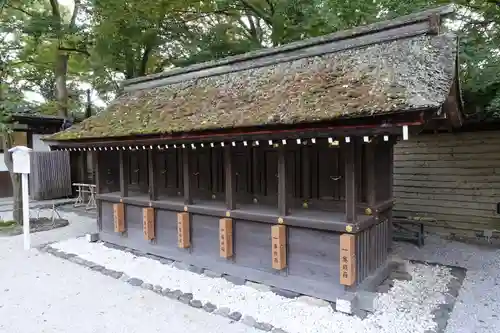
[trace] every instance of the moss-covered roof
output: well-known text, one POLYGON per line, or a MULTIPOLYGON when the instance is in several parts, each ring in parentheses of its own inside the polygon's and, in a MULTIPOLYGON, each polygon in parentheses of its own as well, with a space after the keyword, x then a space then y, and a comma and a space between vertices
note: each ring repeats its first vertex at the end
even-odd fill
POLYGON ((213 76, 195 78, 155 88, 130 91, 117 98, 105 111, 46 139, 58 141, 89 138, 118 137, 142 134, 162 134, 226 128, 248 127, 277 124, 293 124, 332 120, 344 117, 368 116, 426 108, 435 108, 441 106, 449 94, 454 78, 457 47, 457 38, 451 34, 424 35, 290 61, 213 76))

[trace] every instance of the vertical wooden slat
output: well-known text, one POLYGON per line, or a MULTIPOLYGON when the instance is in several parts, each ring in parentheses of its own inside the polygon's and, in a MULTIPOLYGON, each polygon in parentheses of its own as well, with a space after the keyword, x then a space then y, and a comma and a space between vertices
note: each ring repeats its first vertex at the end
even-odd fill
POLYGON ((349 223, 356 223, 356 211, 357 195, 356 191, 357 187, 356 181, 355 154, 355 146, 354 142, 343 145, 345 152, 345 188, 346 196, 345 201, 346 221, 349 223))
POLYGON ((287 167, 286 160, 285 147, 281 145, 278 149, 278 208, 280 216, 284 216, 288 214, 287 190, 286 167, 287 167))
POLYGON ((150 149, 147 156, 148 158, 148 183, 149 191, 148 189, 149 197, 149 201, 153 201, 157 200, 158 196, 158 181, 157 183, 158 175, 157 173, 158 169, 157 160, 156 155, 157 157, 157 153, 154 149, 150 149))
POLYGON ((192 204, 191 182, 191 178, 189 158, 189 152, 187 149, 183 149, 182 152, 182 159, 183 177, 184 199, 184 203, 187 205, 192 204))
POLYGON ((120 193, 121 197, 127 197, 128 195, 128 181, 129 169, 128 152, 121 150, 120 149, 119 154, 119 160, 120 166, 119 171, 120 193))
POLYGON ((226 207, 228 210, 232 210, 236 208, 235 191, 235 173, 233 169, 233 159, 231 147, 230 145, 224 147, 224 157, 225 179, 225 195, 226 207))

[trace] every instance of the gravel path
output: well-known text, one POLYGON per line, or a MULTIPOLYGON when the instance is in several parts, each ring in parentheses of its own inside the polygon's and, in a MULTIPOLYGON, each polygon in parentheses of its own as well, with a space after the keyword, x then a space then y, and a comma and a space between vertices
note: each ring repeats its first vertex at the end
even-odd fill
POLYGON ((426 245, 420 249, 410 244, 397 243, 395 251, 405 258, 421 260, 464 267, 468 270, 445 333, 491 333, 499 331, 500 323, 500 250, 461 243, 448 241, 433 236, 426 239, 426 245))
MULTIPOLYGON (((69 332, 74 333, 127 332, 170 332, 174 333, 195 332, 207 333, 230 332, 256 332, 256 330, 238 323, 231 323, 228 319, 208 314, 203 311, 194 309, 151 292, 137 288, 89 270, 67 261, 34 250, 22 251, 22 236, 6 238, 0 238, 0 332, 12 333, 69 332)), ((33 245, 74 237, 95 229, 95 221, 87 218, 76 218, 70 214, 63 214, 63 218, 69 218, 73 223, 67 227, 33 235, 33 245)))

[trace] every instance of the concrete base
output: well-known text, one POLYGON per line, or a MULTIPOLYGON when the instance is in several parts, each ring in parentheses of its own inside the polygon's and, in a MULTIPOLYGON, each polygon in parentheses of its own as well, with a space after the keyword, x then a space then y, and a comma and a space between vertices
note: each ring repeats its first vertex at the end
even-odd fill
POLYGON ((97 242, 99 239, 99 234, 97 233, 88 233, 90 234, 86 234, 86 237, 85 235, 87 241, 90 242, 97 242))

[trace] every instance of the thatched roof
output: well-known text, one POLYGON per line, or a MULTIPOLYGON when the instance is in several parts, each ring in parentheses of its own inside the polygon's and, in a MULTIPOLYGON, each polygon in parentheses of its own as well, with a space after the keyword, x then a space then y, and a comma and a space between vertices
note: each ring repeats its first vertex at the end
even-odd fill
POLYGON ((396 112, 439 108, 445 101, 456 78, 457 38, 451 34, 421 34, 365 46, 344 49, 337 52, 327 52, 336 48, 330 44, 322 44, 316 55, 295 56, 291 59, 276 58, 276 61, 259 66, 242 66, 243 68, 206 76, 188 72, 188 78, 162 85, 147 83, 139 83, 140 89, 132 89, 115 100, 105 111, 82 122, 65 131, 51 136, 48 140, 65 140, 108 137, 120 137, 143 134, 183 133, 193 131, 286 124, 311 123, 344 118, 374 116, 396 112))

